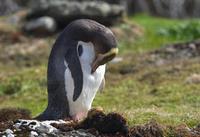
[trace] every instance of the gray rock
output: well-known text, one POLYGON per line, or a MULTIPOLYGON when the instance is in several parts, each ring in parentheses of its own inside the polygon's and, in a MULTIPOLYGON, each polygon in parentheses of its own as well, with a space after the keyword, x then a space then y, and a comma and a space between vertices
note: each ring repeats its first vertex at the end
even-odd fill
POLYGON ((38 133, 34 131, 31 131, 30 133, 30 137, 37 137, 38 135, 38 133))
POLYGON ((3 132, 0 132, 0 135, 3 137, 15 137, 14 134, 14 133, 11 129, 7 129, 3 132))
POLYGON ((53 18, 46 16, 42 17, 40 17, 36 19, 31 20, 25 23, 23 27, 24 31, 30 33, 41 35, 45 35, 54 33, 56 30, 57 26, 55 20, 53 18))
POLYGON ((32 3, 30 9, 31 7, 31 12, 28 14, 27 19, 37 18, 43 16, 49 16, 55 19, 58 24, 62 27, 66 26, 68 23, 75 19, 83 18, 87 18, 95 20, 106 25, 110 25, 117 22, 122 16, 124 11, 124 7, 120 5, 116 4, 110 4, 106 2, 102 1, 92 1, 64 0, 37 0, 32 3))
POLYGON ((15 1, 11 0, 0 0, 0 16, 5 15, 7 15, 14 12, 19 10, 20 8, 15 1))
POLYGON ((187 18, 196 17, 200 17, 200 1, 198 0, 127 0, 129 4, 129 11, 131 11, 133 13, 144 12, 152 15, 156 15, 161 16, 173 18, 187 18))
POLYGON ((200 84, 200 74, 193 74, 187 78, 185 82, 189 84, 200 84))

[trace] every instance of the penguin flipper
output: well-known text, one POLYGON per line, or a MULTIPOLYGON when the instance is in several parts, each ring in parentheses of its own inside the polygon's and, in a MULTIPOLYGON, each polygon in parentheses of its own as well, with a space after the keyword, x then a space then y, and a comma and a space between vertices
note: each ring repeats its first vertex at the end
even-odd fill
POLYGON ((105 79, 104 77, 99 87, 98 91, 100 91, 102 93, 105 86, 105 79))
POLYGON ((65 56, 65 59, 71 72, 72 77, 74 81, 74 88, 73 101, 76 101, 80 95, 82 91, 83 85, 83 73, 81 67, 80 60, 79 62, 78 54, 76 48, 74 49, 68 50, 68 51, 65 56))

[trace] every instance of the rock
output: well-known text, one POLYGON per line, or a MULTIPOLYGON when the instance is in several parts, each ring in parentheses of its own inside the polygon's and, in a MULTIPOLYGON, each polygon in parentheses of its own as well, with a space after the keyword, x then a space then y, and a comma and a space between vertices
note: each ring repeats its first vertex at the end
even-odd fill
POLYGON ((200 74, 193 74, 186 79, 186 83, 191 84, 200 84, 200 74))
POLYGON ((20 9, 18 5, 12 0, 0 0, 0 16, 5 15, 7 15, 16 11, 20 9))
POLYGON ((10 129, 6 129, 4 132, 0 132, 0 135, 3 137, 15 137, 14 132, 10 129))
POLYGON ((31 19, 36 18, 43 16, 49 16, 55 19, 59 26, 64 27, 70 22, 73 20, 83 18, 87 18, 91 19, 96 20, 96 21, 106 25, 111 25, 115 23, 120 19, 121 19, 124 11, 124 7, 120 5, 114 4, 110 4, 106 2, 102 1, 92 1, 64 0, 56 0, 58 1, 50 0, 37 0, 39 1, 34 1, 31 5, 31 11, 27 16, 27 20, 31 19))
POLYGON ((173 18, 193 18, 200 17, 200 10, 199 5, 200 7, 200 1, 198 0, 127 0, 128 2, 128 10, 132 12, 133 13, 139 13, 144 12, 151 15, 161 16, 173 18))
POLYGON ((60 134, 58 130, 59 129, 57 129, 50 124, 54 123, 58 123, 60 124, 67 123, 62 120, 56 121, 42 121, 42 122, 35 120, 28 120, 20 119, 14 122, 16 123, 13 125, 15 129, 15 130, 20 131, 22 132, 19 134, 24 134, 23 131, 23 130, 26 131, 30 131, 30 136, 36 136, 36 134, 42 137, 46 137, 47 135, 56 136, 60 134))
POLYGON ((38 133, 34 131, 31 131, 30 136, 31 137, 37 137, 38 135, 38 133))
POLYGON ((25 23, 23 29, 26 33, 40 35, 46 35, 51 34, 55 32, 57 27, 55 20, 53 18, 46 16, 42 17, 40 17, 36 19, 31 20, 25 23))

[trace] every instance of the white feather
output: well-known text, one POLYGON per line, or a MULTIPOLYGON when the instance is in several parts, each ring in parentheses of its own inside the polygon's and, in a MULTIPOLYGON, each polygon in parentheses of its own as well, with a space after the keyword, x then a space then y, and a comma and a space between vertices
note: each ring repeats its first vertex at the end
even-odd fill
POLYGON ((65 86, 67 93, 67 97, 69 105, 70 113, 71 116, 73 116, 79 113, 83 113, 87 114, 88 111, 91 107, 92 103, 97 91, 98 90, 103 79, 104 78, 105 70, 106 65, 102 65, 98 67, 96 71, 92 74, 91 73, 91 65, 95 58, 95 56, 94 45, 90 42, 86 43, 86 42, 79 41, 78 44, 78 45, 82 45, 83 49, 82 55, 79 58, 80 61, 83 74, 83 88, 81 93, 79 97, 75 102, 73 101, 74 87, 74 82, 72 77, 71 72, 66 61, 65 60, 65 65, 67 68, 65 71, 65 86))

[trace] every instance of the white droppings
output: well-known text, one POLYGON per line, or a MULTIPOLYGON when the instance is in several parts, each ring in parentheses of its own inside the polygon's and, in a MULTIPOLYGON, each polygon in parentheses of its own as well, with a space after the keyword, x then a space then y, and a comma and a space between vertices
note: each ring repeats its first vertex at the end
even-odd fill
POLYGON ((14 133, 11 129, 7 129, 3 132, 0 132, 0 136, 2 133, 2 137, 15 137, 14 133))
POLYGON ((17 120, 17 122, 13 125, 12 129, 14 130, 8 129, 2 132, 0 132, 0 137, 13 137, 22 136, 24 135, 24 131, 27 133, 29 133, 29 137, 39 137, 56 136, 76 136, 78 137, 79 135, 82 136, 82 134, 87 134, 88 137, 92 137, 94 136, 90 134, 85 131, 80 132, 79 130, 75 131, 65 132, 63 132, 56 128, 50 125, 53 123, 60 124, 68 124, 72 122, 73 121, 65 121, 61 120, 53 121, 43 121, 29 120, 19 119, 21 120, 17 120), (30 130, 30 125, 34 126, 34 130, 32 127, 30 130), (32 123, 35 122, 37 123, 32 123))
POLYGON ((14 124, 14 127, 18 130, 20 130, 21 127, 25 127, 33 131, 41 131, 45 133, 53 133, 58 131, 58 130, 50 124, 54 123, 59 124, 68 123, 62 120, 54 121, 55 120, 45 121, 40 121, 42 122, 35 120, 27 120, 19 119, 17 123, 14 124))
POLYGON ((30 136, 31 137, 38 137, 38 133, 34 131, 31 131, 30 136))

